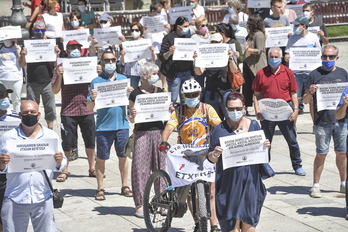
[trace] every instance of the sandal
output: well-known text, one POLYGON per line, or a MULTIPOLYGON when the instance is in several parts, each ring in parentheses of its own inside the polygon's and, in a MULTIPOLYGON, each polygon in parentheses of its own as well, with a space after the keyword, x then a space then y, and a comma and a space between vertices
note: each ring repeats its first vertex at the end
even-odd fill
POLYGON ((105 190, 103 189, 98 190, 96 191, 95 200, 101 201, 106 200, 105 195, 105 190))
MULTIPOLYGON (((89 169, 88 173, 89 171, 89 177, 93 177, 96 178, 96 170, 94 169, 89 169)), ((107 175, 104 175, 104 179, 106 176, 107 175)))
POLYGON ((123 186, 121 189, 121 195, 128 197, 132 197, 133 195, 131 190, 129 186, 123 186))
POLYGON ((56 177, 56 182, 65 182, 68 178, 69 173, 65 172, 61 172, 57 178, 56 177))

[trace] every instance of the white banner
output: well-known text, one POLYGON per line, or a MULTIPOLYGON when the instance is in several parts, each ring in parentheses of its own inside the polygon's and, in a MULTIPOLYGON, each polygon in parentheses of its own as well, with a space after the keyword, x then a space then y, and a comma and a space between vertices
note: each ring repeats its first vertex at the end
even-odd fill
POLYGON ((223 67, 227 66, 229 57, 228 56, 228 51, 229 45, 227 44, 206 44, 204 45, 199 45, 199 47, 197 53, 197 57, 195 62, 195 66, 198 67, 212 68, 219 67, 223 67))
POLYGON ((247 8, 271 8, 271 5, 269 0, 248 0, 247 3, 247 8))
POLYGON ((98 76, 97 71, 97 57, 83 57, 79 58, 75 58, 63 59, 63 63, 64 71, 63 75, 64 83, 65 85, 74 84, 89 83, 95 78, 98 76))
POLYGON ((242 49, 243 54, 245 51, 244 46, 246 42, 246 38, 243 36, 235 36, 237 41, 239 42, 242 49))
POLYGON ((104 28, 93 28, 94 32, 93 36, 98 42, 98 44, 96 46, 102 47, 100 46, 105 46, 117 44, 121 44, 123 42, 119 40, 119 37, 122 36, 121 26, 114 26, 116 27, 104 28))
POLYGON ((89 35, 89 29, 81 29, 79 30, 74 30, 62 31, 62 34, 64 42, 64 48, 66 48, 67 43, 72 40, 75 40, 78 41, 82 46, 83 44, 82 48, 89 48, 90 42, 88 39, 89 35))
POLYGON ((95 82, 94 87, 97 91, 97 96, 95 100, 95 103, 96 109, 115 107, 116 106, 129 105, 129 103, 127 95, 127 89, 130 85, 130 79, 126 79, 124 80, 118 80, 109 82, 101 83, 96 83, 95 82))
POLYGON ((199 44, 198 42, 193 39, 187 38, 174 38, 174 43, 175 49, 173 55, 173 60, 181 60, 181 61, 185 60, 189 61, 193 61, 194 59, 193 60, 194 51, 197 51, 199 44))
POLYGON ((164 27, 165 23, 165 19, 162 14, 157 16, 151 17, 142 17, 143 22, 143 26, 146 27, 146 33, 155 33, 162 32, 168 30, 164 27))
POLYGON ((298 47, 294 48, 290 48, 290 55, 289 68, 292 70, 311 71, 321 66, 321 48, 313 48, 301 47, 298 47))
POLYGON ((5 26, 0 28, 0 41, 7 40, 7 39, 22 38, 21 27, 19 26, 5 26))
POLYGON ((29 139, 25 140, 14 140, 6 141, 7 150, 11 157, 11 159, 8 165, 8 173, 17 172, 25 172, 38 171, 46 169, 55 170, 56 164, 54 157, 55 153, 58 152, 58 139, 29 139))
POLYGON ((287 102, 281 99, 277 99, 265 98, 258 101, 260 112, 266 120, 273 121, 281 121, 288 120, 293 111, 292 109, 287 102))
POLYGON ((169 108, 171 100, 171 92, 162 92, 164 93, 141 94, 136 96, 134 107, 136 110, 135 123, 139 123, 157 121, 167 121, 170 117, 170 113, 169 108))
POLYGON ((263 145, 266 139, 263 130, 258 130, 260 131, 249 132, 241 134, 222 137, 220 137, 220 144, 223 149, 222 156, 223 170, 234 167, 265 163, 269 162, 268 152, 268 148, 263 145))
POLYGON ((317 84, 318 88, 316 92, 317 106, 317 111, 328 110, 336 110, 336 108, 340 100, 342 93, 348 86, 348 82, 341 82, 343 83, 322 84, 317 84))
POLYGON ((189 23, 193 23, 192 16, 192 7, 190 6, 186 6, 182 7, 175 7, 169 8, 169 10, 170 24, 174 25, 178 17, 186 17, 189 21, 189 23))
POLYGON ((150 48, 152 45, 152 43, 150 39, 144 39, 140 40, 136 40, 132 41, 122 42, 122 46, 126 53, 124 57, 126 63, 137 61, 145 58, 150 59, 151 59, 151 53, 152 55, 150 48))
POLYGON ((8 119, 13 117, 8 116, 7 116, 7 117, 4 121, 0 121, 0 137, 6 132, 18 126, 21 122, 22 121, 18 118, 13 118, 13 120, 8 120, 8 119))
POLYGON ((24 40, 24 45, 27 49, 28 52, 26 56, 26 63, 45 62, 55 62, 57 58, 57 55, 55 51, 56 41, 55 39, 50 39, 44 40, 41 39, 37 40, 24 40))
POLYGON ((215 165, 207 160, 209 145, 190 145, 178 144, 172 146, 169 150, 167 154, 167 160, 168 172, 172 182, 172 187, 178 187, 192 184, 198 180, 204 180, 210 182, 215 182, 215 165))
POLYGON ((288 39, 288 34, 293 32, 290 26, 286 26, 288 27, 281 27, 269 28, 265 28, 266 36, 266 48, 274 47, 275 46, 280 47, 284 47, 287 45, 288 39))

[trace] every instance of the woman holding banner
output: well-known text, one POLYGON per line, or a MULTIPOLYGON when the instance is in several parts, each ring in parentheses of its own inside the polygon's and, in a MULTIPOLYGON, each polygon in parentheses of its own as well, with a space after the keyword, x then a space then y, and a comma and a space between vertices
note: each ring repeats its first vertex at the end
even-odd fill
MULTIPOLYGON (((257 121, 244 117, 245 109, 244 96, 240 93, 236 92, 232 92, 227 96, 226 107, 229 117, 215 128, 211 136, 208 158, 211 163, 216 163, 216 210, 220 225, 223 232, 232 231, 236 232, 243 231, 254 231, 259 221, 261 210, 266 194, 266 189, 262 181, 261 174, 261 165, 259 164, 234 167, 223 170, 222 157, 220 157, 223 150, 220 146, 219 138, 223 137, 261 130, 257 121)), ((270 143, 267 139, 263 145, 270 148, 270 143)))

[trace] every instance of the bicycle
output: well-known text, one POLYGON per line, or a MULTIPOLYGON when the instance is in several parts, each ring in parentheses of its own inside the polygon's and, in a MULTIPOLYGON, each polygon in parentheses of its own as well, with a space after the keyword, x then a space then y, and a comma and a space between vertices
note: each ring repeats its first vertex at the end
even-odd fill
POLYGON ((194 145, 173 145, 167 154, 167 162, 170 175, 163 170, 158 170, 152 173, 147 182, 144 194, 144 218, 146 226, 149 231, 155 232, 159 231, 164 232, 168 230, 171 226, 172 218, 182 218, 187 211, 187 206, 186 199, 191 191, 193 216, 199 223, 200 232, 208 232, 208 219, 210 219, 210 192, 208 182, 215 182, 215 166, 207 161, 205 161, 208 153, 207 145, 196 146, 194 145), (197 173, 182 173, 184 168, 187 170, 195 170, 197 173), (177 154, 181 152, 181 159, 174 158, 173 153, 177 154), (177 164, 174 164, 176 159, 178 159, 177 164), (185 180, 185 176, 191 180, 185 180), (179 150, 180 146, 183 150, 179 150))

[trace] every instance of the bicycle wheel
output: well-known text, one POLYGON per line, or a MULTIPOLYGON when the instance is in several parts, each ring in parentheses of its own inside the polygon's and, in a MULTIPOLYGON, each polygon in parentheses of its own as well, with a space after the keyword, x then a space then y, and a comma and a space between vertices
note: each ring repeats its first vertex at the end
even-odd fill
POLYGON ((200 232, 205 232, 209 231, 207 230, 208 224, 207 225, 208 217, 207 204, 205 192, 205 187, 203 182, 199 181, 196 184, 196 201, 198 205, 198 216, 200 232))
POLYGON ((146 226, 148 230, 154 232, 161 231, 165 232, 170 228, 172 219, 171 214, 171 207, 173 200, 173 190, 167 190, 168 187, 171 186, 171 181, 169 176, 164 170, 158 170, 153 173, 148 180, 145 188, 144 197, 144 218, 146 226))

